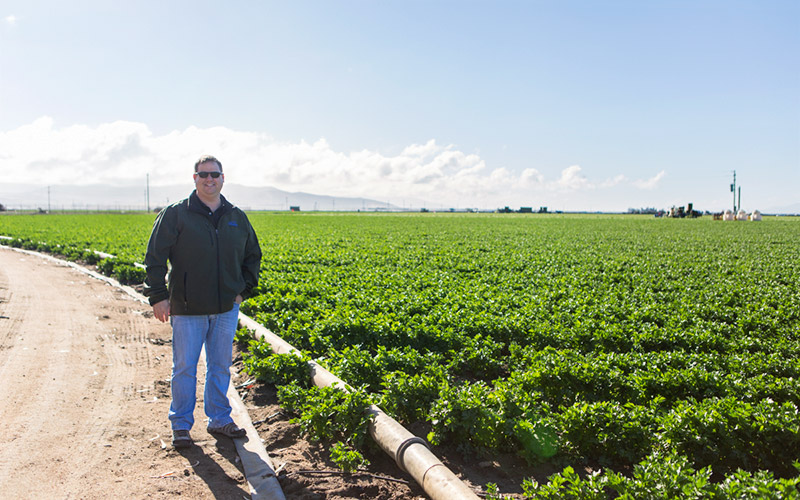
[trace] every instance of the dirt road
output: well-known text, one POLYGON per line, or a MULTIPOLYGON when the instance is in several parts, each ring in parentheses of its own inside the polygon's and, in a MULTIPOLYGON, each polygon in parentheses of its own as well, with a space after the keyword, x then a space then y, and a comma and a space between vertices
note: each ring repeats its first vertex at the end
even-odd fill
POLYGON ((186 498, 249 498, 249 493, 233 442, 205 433, 201 387, 193 437, 198 445, 180 453, 171 448, 168 419, 171 336, 169 327, 153 319, 149 308, 120 290, 71 268, 0 247, 0 442, 0 482, 3 498, 171 498, 179 494, 186 498))

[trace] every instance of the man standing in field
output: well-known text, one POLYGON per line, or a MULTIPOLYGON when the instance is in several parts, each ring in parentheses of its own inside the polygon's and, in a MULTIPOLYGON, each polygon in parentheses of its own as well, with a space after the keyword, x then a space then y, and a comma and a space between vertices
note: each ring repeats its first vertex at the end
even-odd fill
POLYGON ((227 393, 232 359, 232 344, 238 322, 239 305, 257 284, 260 267, 261 253, 255 232, 243 211, 234 206, 221 195, 224 178, 221 162, 212 156, 203 156, 193 165, 195 189, 189 197, 162 210, 156 218, 148 244, 145 262, 147 275, 144 289, 158 321, 171 321, 173 341, 173 362, 171 382, 172 400, 169 413, 173 435, 173 444, 177 449, 193 444, 189 432, 194 422, 193 414, 196 402, 196 369, 201 350, 205 343, 207 370, 204 397, 204 409, 208 419, 208 431, 230 437, 243 437, 246 433, 233 422, 227 393), (168 260, 171 267, 167 283, 168 260))

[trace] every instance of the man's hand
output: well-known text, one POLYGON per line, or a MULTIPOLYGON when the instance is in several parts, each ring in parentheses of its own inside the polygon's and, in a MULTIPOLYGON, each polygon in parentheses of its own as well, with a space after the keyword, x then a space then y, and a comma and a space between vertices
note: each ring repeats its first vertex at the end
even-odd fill
POLYGON ((162 322, 168 322, 170 314, 170 309, 169 300, 165 299, 153 305, 153 312, 155 317, 162 322))
POLYGON ((243 300, 243 298, 240 294, 235 297, 235 304, 241 304, 243 300))

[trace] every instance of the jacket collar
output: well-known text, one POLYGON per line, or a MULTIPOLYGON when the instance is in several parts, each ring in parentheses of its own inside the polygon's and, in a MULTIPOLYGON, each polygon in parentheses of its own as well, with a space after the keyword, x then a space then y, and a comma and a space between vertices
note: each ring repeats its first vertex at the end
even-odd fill
MULTIPOLYGON (((188 207, 191 211, 207 215, 211 212, 210 208, 201 201, 195 190, 194 189, 188 199, 188 207)), ((220 194, 221 204, 217 211, 220 211, 221 215, 231 210, 234 206, 222 195, 220 194)))

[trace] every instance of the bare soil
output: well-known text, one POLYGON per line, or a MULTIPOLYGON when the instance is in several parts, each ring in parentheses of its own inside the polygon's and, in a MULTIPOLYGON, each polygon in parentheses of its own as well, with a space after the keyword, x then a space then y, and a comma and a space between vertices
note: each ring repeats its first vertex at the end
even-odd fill
POLYGON ((137 301, 118 288, 88 276, 72 268, 0 247, 0 381, 0 480, 4 498, 170 498, 180 495, 190 498, 249 498, 249 491, 232 441, 206 434, 201 407, 197 413, 193 437, 198 445, 180 453, 172 449, 168 415, 171 360, 171 329, 153 318, 149 307, 137 301))
MULTIPOLYGON (((202 405, 202 375, 198 373, 198 403, 192 435, 196 445, 180 452, 172 449, 168 417, 171 358, 171 329, 153 318, 150 307, 112 285, 93 278, 68 266, 0 246, 0 444, 0 481, 4 498, 196 498, 239 499, 251 497, 233 441, 206 433, 202 405)), ((384 453, 367 454, 373 465, 355 474, 342 474, 330 460, 325 444, 305 441, 298 428, 278 406, 274 386, 249 382, 246 373, 235 373, 233 379, 279 475, 287 499, 405 499, 426 498, 425 492, 384 453)), ((521 478, 533 473, 513 457, 499 457, 491 461, 465 457, 453 449, 434 450, 446 465, 480 493, 487 482, 497 483, 503 493, 519 493, 521 478)), ((424 437, 424 429, 410 429, 424 437)), ((536 476, 554 472, 538 470, 536 476)))

